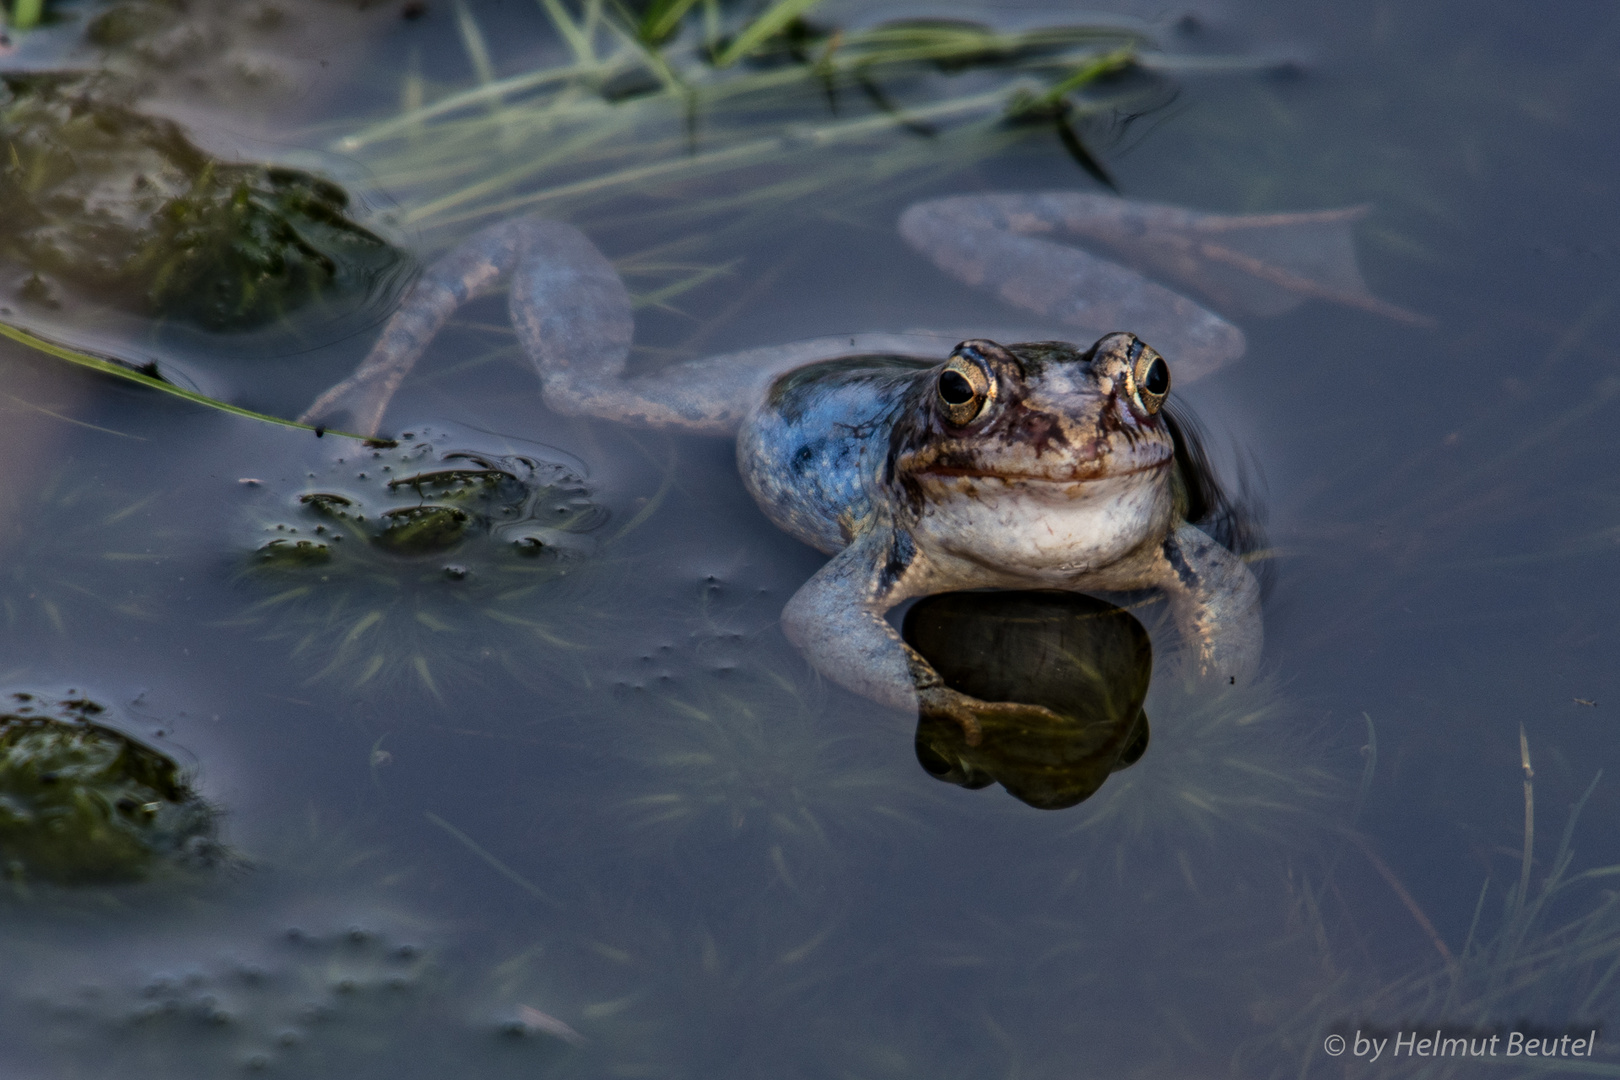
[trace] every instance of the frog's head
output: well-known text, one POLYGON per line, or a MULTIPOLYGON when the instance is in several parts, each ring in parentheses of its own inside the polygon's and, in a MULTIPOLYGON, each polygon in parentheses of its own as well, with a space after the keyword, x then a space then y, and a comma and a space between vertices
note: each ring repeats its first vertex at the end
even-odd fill
POLYGON ((943 364, 918 376, 909 416, 896 425, 890 471, 916 518, 912 528, 943 550, 991 566, 1051 572, 1055 579, 1101 570, 1150 541, 1162 540, 1173 525, 1174 435, 1162 408, 1171 387, 1168 362, 1131 333, 1113 333, 1086 349, 1054 341, 1003 346, 987 340, 963 341, 943 364))

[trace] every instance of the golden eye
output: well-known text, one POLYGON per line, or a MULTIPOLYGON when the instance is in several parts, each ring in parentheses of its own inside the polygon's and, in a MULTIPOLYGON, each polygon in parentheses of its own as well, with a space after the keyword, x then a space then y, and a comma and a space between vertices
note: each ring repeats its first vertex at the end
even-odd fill
POLYGON ((963 356, 958 355, 951 358, 937 379, 936 390, 940 405, 947 421, 954 426, 964 426, 977 418, 994 395, 994 384, 982 366, 963 356))
POLYGON ((1153 349, 1143 346, 1140 353, 1135 359, 1132 370, 1132 382, 1137 399, 1148 414, 1156 413, 1163 404, 1169 392, 1171 383, 1169 368, 1165 359, 1153 349))

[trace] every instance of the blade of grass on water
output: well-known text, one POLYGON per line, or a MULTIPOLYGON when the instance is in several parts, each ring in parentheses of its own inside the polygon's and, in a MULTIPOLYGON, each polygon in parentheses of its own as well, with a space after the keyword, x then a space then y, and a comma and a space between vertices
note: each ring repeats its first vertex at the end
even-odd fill
MULTIPOLYGON (((200 393, 177 386, 162 379, 119 362, 67 347, 7 324, 0 323, 0 336, 9 338, 27 347, 73 364, 146 386, 170 395, 226 413, 281 426, 314 431, 316 426, 257 412, 214 399, 200 393)), ((320 433, 358 439, 364 436, 322 427, 320 433)))

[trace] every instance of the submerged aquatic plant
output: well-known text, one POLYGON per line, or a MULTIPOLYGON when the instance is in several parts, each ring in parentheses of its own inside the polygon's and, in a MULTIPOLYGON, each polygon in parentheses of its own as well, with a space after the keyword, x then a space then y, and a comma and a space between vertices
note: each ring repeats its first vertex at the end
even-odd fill
POLYGON ((738 644, 753 653, 746 665, 729 660, 718 666, 663 656, 660 664, 688 668, 687 676, 657 680, 644 689, 624 688, 618 692, 615 749, 635 768, 626 772, 627 790, 611 804, 630 829, 630 844, 663 852, 701 848, 722 837, 749 853, 751 863, 792 894, 819 884, 830 867, 842 864, 844 839, 850 832, 888 831, 898 822, 916 822, 915 794, 907 789, 908 773, 896 756, 895 729, 866 723, 856 730, 829 729, 826 716, 802 682, 760 653, 764 643, 738 644))
POLYGON ((41 880, 65 885, 128 881, 145 877, 166 860, 213 862, 220 854, 213 840, 216 813, 194 793, 172 758, 94 719, 107 710, 85 697, 71 697, 55 702, 27 692, 14 692, 0 716, 0 870, 13 881, 41 880))
POLYGON ((156 619, 160 610, 156 571, 174 559, 173 542, 182 527, 165 512, 165 492, 129 492, 83 473, 82 466, 66 461, 29 485, 16 487, 0 497, 0 566, 0 618, 11 632, 30 635, 47 634, 64 640, 94 624, 116 619, 156 619))
POLYGON ((1204 879, 1221 876, 1223 864, 1240 851, 1304 850, 1317 844, 1324 830, 1335 827, 1348 806, 1351 786, 1332 761, 1345 748, 1307 727, 1271 679, 1210 694, 1171 680, 1161 680, 1147 703, 1153 722, 1152 748, 1131 768, 1115 773, 1097 795, 1075 811, 1074 836, 1104 851, 1116 874, 1142 878, 1141 866, 1165 862, 1196 891, 1204 879))
MULTIPOLYGON (((1307 890, 1303 915, 1324 951, 1321 966, 1330 976, 1273 1037, 1247 1045, 1242 1057, 1256 1064, 1279 1060, 1268 1075, 1302 1077, 1340 1069, 1319 1053, 1324 1039, 1336 1033, 1350 1040, 1357 1029, 1383 1036, 1420 1026, 1471 1042, 1473 1049, 1400 1057, 1385 1053, 1381 1062, 1357 1061, 1358 1069, 1372 1076, 1443 1078, 1475 1074, 1482 1065, 1517 1065, 1537 1075, 1620 1075, 1620 1064, 1591 1057, 1546 1057, 1506 1056, 1505 1042, 1512 1031, 1531 1037, 1588 1037, 1591 1029, 1603 1030, 1620 1009, 1620 897, 1611 886, 1620 875, 1620 864, 1575 870, 1574 835, 1584 808, 1603 776, 1600 771, 1571 809, 1544 877, 1536 882, 1534 783, 1528 744, 1521 728, 1520 749, 1524 778, 1524 834, 1517 874, 1501 884, 1488 878, 1479 892, 1465 941, 1453 952, 1409 897, 1401 896, 1435 944, 1435 952, 1393 980, 1381 983, 1336 961, 1339 943, 1322 922, 1321 905, 1331 886, 1331 873, 1307 890), (1493 1033, 1499 1038, 1494 1058, 1485 1053, 1485 1043, 1493 1033)), ((1340 947, 1357 951, 1355 942, 1340 947)))
POLYGON ((299 493, 277 492, 274 509, 260 508, 259 541, 236 574, 246 586, 271 594, 255 602, 239 621, 266 629, 271 639, 293 642, 293 657, 322 665, 311 680, 337 679, 349 687, 410 682, 438 696, 442 677, 492 659, 512 667, 532 649, 568 649, 584 615, 571 604, 565 616, 555 606, 576 573, 590 566, 591 535, 607 518, 574 467, 524 454, 492 455, 456 448, 447 432, 422 428, 395 442, 350 443, 299 493))

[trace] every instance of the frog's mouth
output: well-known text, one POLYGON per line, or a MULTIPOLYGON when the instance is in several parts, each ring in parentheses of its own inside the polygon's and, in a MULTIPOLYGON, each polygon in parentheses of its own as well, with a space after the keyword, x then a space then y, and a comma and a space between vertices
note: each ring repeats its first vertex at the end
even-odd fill
POLYGON ((1173 454, 1168 453, 1161 458, 1137 464, 1121 469, 1107 469, 1108 460, 1103 458, 1077 463, 1067 475, 1051 472, 1035 472, 1001 469, 985 466, 932 465, 917 472, 918 477, 935 477, 943 479, 958 479, 999 480, 1008 483, 1022 483, 1063 485, 1123 478, 1168 469, 1173 459, 1173 454))

